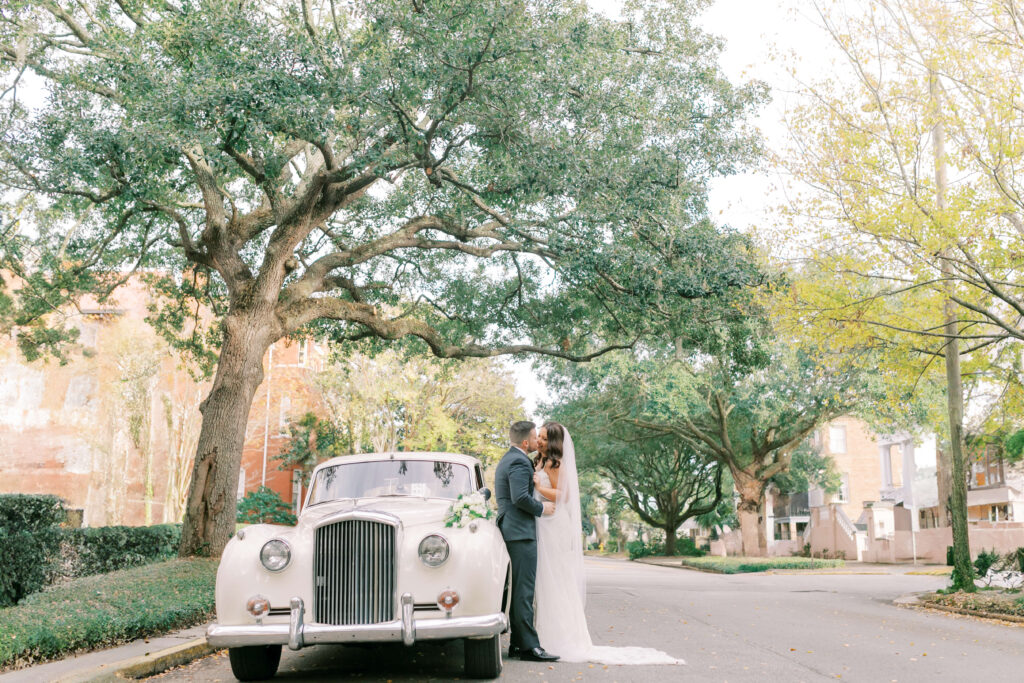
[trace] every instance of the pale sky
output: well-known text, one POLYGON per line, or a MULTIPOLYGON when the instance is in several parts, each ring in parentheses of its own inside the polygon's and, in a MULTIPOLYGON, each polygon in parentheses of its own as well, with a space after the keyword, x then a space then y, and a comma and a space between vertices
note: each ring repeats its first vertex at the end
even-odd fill
MULTIPOLYGON (((726 45, 720 63, 727 76, 735 83, 756 79, 767 82, 772 90, 772 100, 754 120, 770 148, 777 146, 786 138, 781 119, 793 84, 780 59, 773 59, 772 54, 787 55, 802 77, 816 78, 824 74, 830 53, 828 40, 812 20, 813 8, 807 0, 718 0, 704 15, 704 28, 725 39, 726 45)), ((755 232, 769 221, 770 208, 782 202, 778 178, 765 170, 721 179, 713 184, 710 196, 711 211, 717 222, 730 225, 745 232, 755 232)), ((508 360, 515 374, 517 387, 531 417, 540 418, 536 412, 538 403, 552 400, 549 390, 535 376, 528 360, 508 360)), ((613 16, 622 3, 618 0, 590 0, 590 5, 613 16)))

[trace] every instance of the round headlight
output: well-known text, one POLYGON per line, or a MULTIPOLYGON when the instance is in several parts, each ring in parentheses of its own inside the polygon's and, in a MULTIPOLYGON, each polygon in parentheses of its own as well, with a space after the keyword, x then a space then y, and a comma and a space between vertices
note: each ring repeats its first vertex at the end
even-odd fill
POLYGON ((273 539, 264 544, 260 552, 260 559, 263 566, 270 571, 280 571, 287 567, 291 558, 290 546, 284 541, 279 539, 273 539))
POLYGON ((419 543, 418 552, 421 560, 427 565, 432 567, 436 567, 442 564, 448 559, 450 550, 447 541, 442 537, 438 535, 428 535, 419 543))

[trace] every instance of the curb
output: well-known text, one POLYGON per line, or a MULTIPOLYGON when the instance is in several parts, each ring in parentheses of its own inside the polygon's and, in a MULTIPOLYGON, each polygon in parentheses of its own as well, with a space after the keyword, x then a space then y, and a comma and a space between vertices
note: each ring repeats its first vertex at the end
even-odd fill
POLYGON ((917 606, 932 610, 969 616, 992 621, 996 621, 1017 626, 1024 624, 1024 617, 1019 616, 972 610, 952 606, 922 602, 918 601, 917 606))
POLYGON ((206 638, 202 637, 159 651, 115 662, 73 672, 58 679, 53 683, 107 683, 123 681, 127 679, 139 679, 155 675, 211 654, 218 650, 208 644, 206 638))

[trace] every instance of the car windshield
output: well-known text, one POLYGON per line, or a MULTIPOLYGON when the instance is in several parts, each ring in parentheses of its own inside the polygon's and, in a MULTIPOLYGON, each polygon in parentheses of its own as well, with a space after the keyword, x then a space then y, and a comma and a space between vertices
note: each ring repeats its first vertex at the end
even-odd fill
POLYGON ((442 461, 404 460, 397 459, 343 464, 321 469, 311 484, 310 505, 332 500, 386 496, 410 496, 454 499, 473 490, 470 469, 464 465, 442 461))

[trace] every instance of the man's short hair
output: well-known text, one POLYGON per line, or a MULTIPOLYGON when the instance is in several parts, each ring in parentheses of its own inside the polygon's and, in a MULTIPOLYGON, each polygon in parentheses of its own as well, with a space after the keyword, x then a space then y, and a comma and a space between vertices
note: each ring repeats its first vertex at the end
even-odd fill
POLYGON ((510 426, 510 443, 514 445, 519 445, 529 437, 530 432, 536 428, 535 422, 530 421, 517 421, 510 426))

